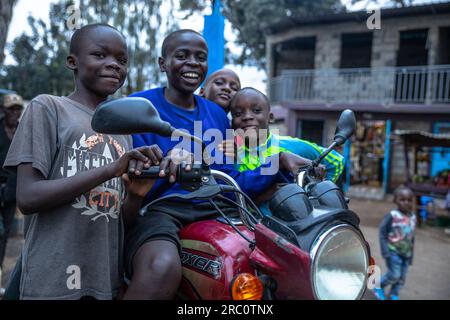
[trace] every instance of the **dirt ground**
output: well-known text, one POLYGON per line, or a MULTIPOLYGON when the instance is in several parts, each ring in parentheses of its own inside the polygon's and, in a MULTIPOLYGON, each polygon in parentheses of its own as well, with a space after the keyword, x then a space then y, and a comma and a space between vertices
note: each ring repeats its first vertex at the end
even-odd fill
MULTIPOLYGON (((407 276, 405 285, 400 292, 400 298, 404 300, 414 300, 418 299, 431 300, 450 299, 450 236, 445 234, 443 227, 434 227, 427 225, 417 227, 416 232, 414 256, 413 263, 410 267, 407 276)), ((358 214, 361 220, 361 224, 363 233, 370 245, 372 254, 377 264, 381 269, 383 275, 386 271, 386 266, 381 256, 378 235, 378 226, 382 219, 385 213, 392 209, 392 203, 384 201, 356 200, 352 199, 350 203, 350 208, 358 214)))
MULTIPOLYGON (((444 228, 440 227, 423 226, 417 229, 416 234, 414 260, 413 264, 410 268, 406 280, 406 284, 400 293, 400 298, 406 300, 424 299, 429 300, 434 300, 441 299, 450 300, 450 236, 445 234, 444 228)), ((350 203, 350 208, 356 212, 360 217, 362 230, 371 247, 372 255, 375 258, 376 264, 380 266, 382 273, 386 272, 384 261, 381 257, 378 238, 378 226, 382 218, 392 207, 392 202, 382 201, 358 200, 352 199, 350 203)), ((20 236, 11 239, 8 243, 2 281, 2 285, 4 286, 15 263, 15 261, 20 252, 23 241, 20 236)))

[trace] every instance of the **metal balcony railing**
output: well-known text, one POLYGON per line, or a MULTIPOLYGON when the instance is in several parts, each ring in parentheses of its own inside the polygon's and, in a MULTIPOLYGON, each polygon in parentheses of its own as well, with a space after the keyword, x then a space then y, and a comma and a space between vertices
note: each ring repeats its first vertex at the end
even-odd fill
POLYGON ((403 67, 389 67, 346 69, 287 70, 283 71, 280 76, 270 79, 269 91, 271 102, 302 102, 325 103, 370 103, 387 105, 401 103, 428 104, 450 104, 450 65, 435 65, 433 66, 403 67))

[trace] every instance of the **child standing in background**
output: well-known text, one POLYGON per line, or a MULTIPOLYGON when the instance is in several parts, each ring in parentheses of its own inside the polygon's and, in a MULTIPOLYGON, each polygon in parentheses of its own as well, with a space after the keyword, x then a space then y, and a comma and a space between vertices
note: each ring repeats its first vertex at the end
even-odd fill
POLYGON ((385 215, 380 225, 379 232, 380 245, 383 258, 385 259, 388 270, 387 273, 382 276, 380 288, 375 288, 375 293, 378 299, 382 300, 386 300, 384 288, 390 285, 391 287, 389 296, 391 300, 398 300, 400 290, 404 284, 409 265, 412 264, 414 244, 414 234, 416 223, 416 217, 412 210, 414 195, 411 189, 404 186, 400 186, 394 192, 394 202, 398 207, 385 215))

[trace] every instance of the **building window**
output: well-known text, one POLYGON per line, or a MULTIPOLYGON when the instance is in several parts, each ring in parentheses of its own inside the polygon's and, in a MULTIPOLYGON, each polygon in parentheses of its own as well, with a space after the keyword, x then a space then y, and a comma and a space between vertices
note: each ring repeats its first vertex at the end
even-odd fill
POLYGON ((439 40, 438 59, 438 64, 450 64, 450 27, 442 27, 440 28, 439 29, 439 40))
POLYGON ((298 37, 278 44, 274 46, 274 76, 278 76, 282 74, 284 70, 313 69, 314 68, 316 37, 298 37))
POLYGON ((313 142, 319 145, 323 145, 323 140, 324 120, 298 120, 297 127, 297 136, 301 139, 313 142))
MULTIPOLYGON (((396 70, 395 89, 395 103, 424 103, 427 95, 427 84, 430 80, 429 72, 422 68, 400 68, 396 70)), ((403 67, 422 66, 428 64, 428 56, 427 41, 428 29, 418 29, 414 30, 400 31, 400 38, 399 49, 397 55, 397 66, 403 67)), ((439 80, 447 75, 439 72, 434 75, 438 81, 439 80)), ((435 82, 439 86, 440 82, 435 82)), ((442 98, 446 96, 444 94, 442 98)))
POLYGON ((371 68, 372 43, 373 33, 349 33, 347 34, 342 34, 341 39, 341 55, 340 68, 371 68))
POLYGON ((417 30, 400 31, 400 41, 398 54, 397 59, 397 66, 419 66, 428 64, 428 56, 427 41, 428 29, 415 29, 417 30))

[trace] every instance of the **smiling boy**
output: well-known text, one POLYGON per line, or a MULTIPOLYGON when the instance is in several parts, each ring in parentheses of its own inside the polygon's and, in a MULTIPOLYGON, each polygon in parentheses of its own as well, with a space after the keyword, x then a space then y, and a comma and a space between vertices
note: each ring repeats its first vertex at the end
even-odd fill
MULTIPOLYGON (((127 233, 125 249, 126 271, 131 280, 125 299, 172 299, 175 295, 181 280, 181 265, 179 253, 181 249, 179 230, 183 225, 212 216, 211 211, 197 208, 194 203, 178 203, 166 201, 150 207, 144 216, 138 217, 136 225, 127 233)), ((168 35, 163 42, 159 64, 161 72, 166 73, 168 82, 167 87, 148 90, 136 93, 131 96, 148 98, 157 109, 163 121, 168 121, 174 128, 182 128, 195 135, 195 123, 202 123, 201 139, 207 130, 214 129, 226 137, 226 130, 230 128, 228 119, 223 109, 214 103, 193 93, 201 85, 207 73, 208 67, 207 63, 208 49, 206 42, 200 34, 192 30, 185 29, 176 31, 168 35)), ((215 163, 210 168, 223 171, 233 177, 244 191, 251 197, 261 193, 278 179, 277 175, 261 175, 260 170, 241 172, 235 170, 233 164, 221 164, 215 163)), ((150 133, 133 135, 134 147, 157 144, 165 154, 179 143, 169 138, 150 133)), ((164 180, 157 180, 147 198, 147 202, 174 193, 186 193, 178 183, 171 184, 164 180)), ((290 159, 290 155, 286 155, 286 159, 290 159)), ((169 181, 174 182, 174 177, 169 181)))
MULTIPOLYGON (((246 142, 238 146, 236 165, 239 171, 243 172, 256 170, 269 157, 279 153, 292 153, 300 157, 304 158, 304 163, 299 162, 291 167, 289 171, 296 173, 300 166, 317 158, 324 150, 324 148, 308 141, 287 136, 279 136, 269 131, 269 123, 273 119, 273 115, 270 111, 270 103, 267 97, 261 92, 255 88, 247 87, 242 89, 235 95, 230 104, 230 109, 232 117, 232 126, 238 136, 241 136, 241 140, 246 142), (264 137, 264 141, 258 140, 264 137)), ((344 165, 344 159, 339 153, 333 150, 330 154, 327 155, 321 163, 325 168, 326 174, 325 178, 335 182, 342 173, 344 165)), ((260 209, 266 214, 271 214, 264 202, 260 209)))
POLYGON ((91 120, 96 107, 122 86, 127 74, 127 48, 124 36, 116 29, 106 24, 95 24, 82 27, 73 34, 66 66, 74 73, 75 91, 66 97, 40 95, 32 100, 23 116, 13 140, 4 165, 8 168, 17 171, 17 202, 28 223, 22 257, 16 268, 21 269, 20 284, 20 299, 79 299, 83 298, 110 299, 117 297, 122 274, 120 267, 121 262, 123 223, 128 224, 137 213, 143 198, 153 184, 152 180, 130 181, 126 172, 130 170, 138 174, 142 168, 150 166, 155 153, 161 158, 160 150, 155 146, 131 150, 131 136, 104 135, 94 132, 91 127, 91 120), (120 179, 121 175, 125 184, 126 194, 120 179))

